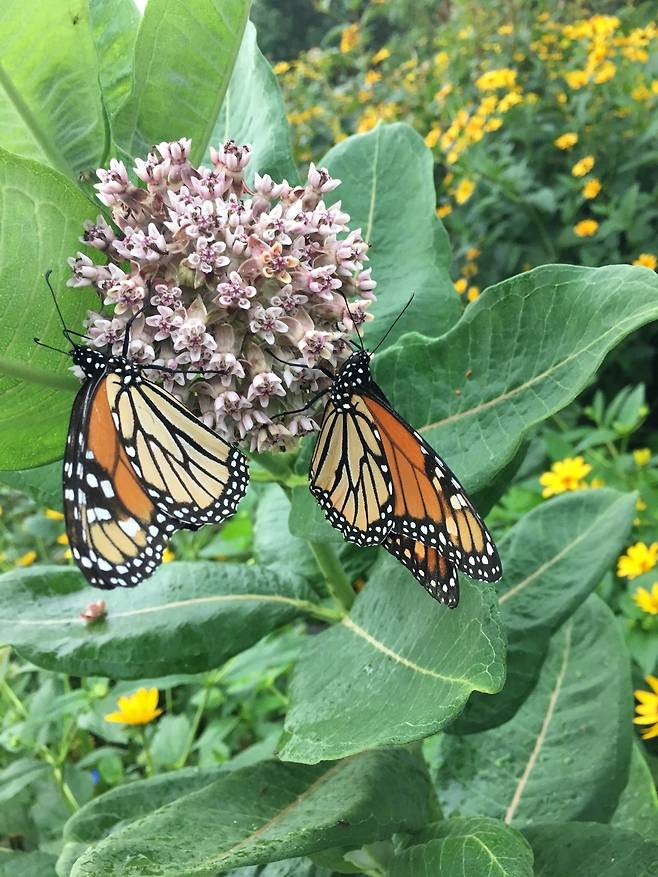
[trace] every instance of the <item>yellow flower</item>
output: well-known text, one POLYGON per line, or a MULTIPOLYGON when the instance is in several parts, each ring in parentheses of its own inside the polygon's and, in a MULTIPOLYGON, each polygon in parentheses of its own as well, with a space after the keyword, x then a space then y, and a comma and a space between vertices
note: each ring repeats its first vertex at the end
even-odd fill
POLYGON ((568 99, 566 93, 563 91, 559 91, 556 96, 557 100, 560 105, 564 105, 567 101, 568 99))
POLYGON ((373 70, 368 70, 365 75, 364 81, 367 86, 371 86, 375 84, 382 79, 382 75, 379 71, 373 70))
POLYGON ((59 511, 50 508, 45 510, 44 515, 48 519, 56 521, 60 521, 64 519, 64 515, 59 511))
POLYGON ((626 552, 618 558, 617 575, 621 578, 627 578, 631 580, 653 569, 658 559, 658 543, 653 543, 649 546, 642 542, 639 542, 634 545, 629 547, 626 552))
POLYGON ((612 62, 608 60, 603 63, 596 71, 594 75, 594 82, 597 84, 603 84, 613 78, 616 73, 616 65, 612 62))
POLYGON ((438 206, 436 210, 436 214, 441 220, 452 213, 452 206, 448 203, 438 206))
POLYGON ((434 95, 434 100, 440 102, 453 91, 453 87, 452 83, 445 83, 434 95))
POLYGON ((593 199, 597 197, 601 190, 601 182, 596 178, 592 178, 584 184, 581 194, 586 199, 593 199))
POLYGON ((514 31, 514 27, 510 24, 506 24, 500 26, 497 31, 499 35, 511 35, 514 31))
POLYGON ((15 562, 17 566, 26 567, 32 565, 37 558, 37 554, 35 550, 30 550, 17 559, 15 562))
POLYGON ((340 52, 344 54, 350 52, 358 45, 360 37, 359 31, 359 27, 357 23, 354 23, 344 28, 341 34, 340 47, 340 52))
POLYGON ((562 150, 570 149, 573 146, 578 142, 578 134, 575 132, 567 132, 554 139, 554 145, 558 148, 562 150))
POLYGON ((475 189, 475 184, 471 179, 463 178, 458 184, 454 192, 455 202, 460 205, 469 200, 475 189))
POLYGON ((652 454, 651 450, 648 448, 641 448, 633 451, 633 459, 637 466, 645 466, 650 462, 652 454))
POLYGON ((440 128, 434 127, 427 133, 424 139, 425 143, 429 148, 433 148, 437 144, 441 134, 440 128))
POLYGON ((598 489, 605 486, 605 482, 603 479, 594 477, 590 483, 590 487, 594 489, 598 489))
POLYGON ((162 709, 157 708, 159 693, 157 688, 146 689, 141 687, 137 692, 127 696, 118 697, 118 711, 110 713, 104 716, 105 721, 130 725, 144 725, 149 723, 162 713, 162 709))
POLYGON ((467 292, 467 301, 472 302, 479 298, 480 292, 479 288, 476 286, 470 286, 467 292))
POLYGON ((512 88, 516 82, 517 71, 510 68, 501 68, 485 72, 476 80, 475 84, 478 89, 482 91, 491 91, 503 88, 512 88))
POLYGON ((633 261, 633 265, 646 267, 652 270, 656 270, 658 263, 658 259, 654 254, 648 253, 642 253, 633 261))
POLYGON ((643 84, 641 84, 630 91, 631 96, 633 100, 640 101, 648 100, 651 96, 652 92, 643 84))
POLYGON ((592 155, 587 155, 574 164, 571 170, 572 175, 575 177, 580 177, 584 176, 591 171, 596 161, 592 155))
POLYGON ((68 537, 66 533, 63 533, 57 537, 57 543, 61 545, 68 545, 69 543, 68 537))
POLYGON ((635 506, 636 510, 641 512, 647 509, 647 504, 640 498, 638 498, 638 499, 635 506))
POLYGON ((371 60, 371 64, 375 65, 380 63, 384 60, 390 57, 391 53, 389 49, 385 47, 381 47, 373 56, 371 60))
POLYGON ((652 615, 658 615, 658 582, 654 582, 650 591, 642 587, 638 588, 633 595, 634 602, 645 612, 652 615))
POLYGON ((470 247, 465 254, 465 258, 470 261, 477 259, 481 254, 481 250, 477 247, 470 247))
POLYGON ((539 480, 543 488, 542 497, 547 498, 568 491, 574 491, 585 487, 584 478, 591 472, 591 466, 587 464, 581 455, 574 458, 566 458, 552 464, 550 471, 543 473, 539 480))
POLYGON ((275 75, 280 75, 287 72, 291 69, 290 63, 286 61, 280 61, 275 64, 272 69, 275 75))
POLYGON ((517 104, 522 102, 523 99, 521 95, 516 92, 510 92, 499 101, 498 108, 499 112, 504 113, 517 104))
POLYGON ((163 550, 162 559, 162 563, 168 563, 174 560, 176 556, 174 551, 167 547, 163 550))
POLYGON ((73 555, 71 549, 67 548, 63 555, 63 559, 69 560, 73 558, 73 555))
POLYGON ((455 281, 453 285, 458 294, 463 294, 466 290, 468 285, 468 281, 464 278, 460 278, 455 281))
POLYGON ((591 237, 598 231, 599 224, 596 220, 590 219, 585 219, 577 223, 573 228, 574 233, 579 237, 591 237))
POLYGON ((440 51, 435 55, 434 59, 434 63, 439 70, 440 70, 446 67, 449 61, 449 56, 448 52, 444 51, 440 51))
POLYGON ((564 73, 564 77, 569 87, 575 90, 582 88, 588 82, 588 74, 584 71, 577 70, 564 73))
POLYGON ((642 739, 650 739, 658 736, 658 679, 654 676, 650 675, 644 678, 652 691, 636 690, 634 694, 639 703, 635 706, 636 716, 633 720, 634 723, 640 725, 650 725, 641 734, 642 739))
POLYGON ((493 117, 486 122, 484 129, 487 132, 492 132, 498 130, 502 126, 503 122, 500 117, 493 117))

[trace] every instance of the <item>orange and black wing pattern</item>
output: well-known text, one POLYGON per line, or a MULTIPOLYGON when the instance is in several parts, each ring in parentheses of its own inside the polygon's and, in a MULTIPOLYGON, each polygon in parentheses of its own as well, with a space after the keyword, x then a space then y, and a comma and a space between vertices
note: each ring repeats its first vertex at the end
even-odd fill
POLYGON ((457 569, 473 578, 491 582, 499 580, 502 574, 500 560, 492 537, 456 477, 428 443, 391 408, 384 395, 371 378, 369 368, 370 354, 359 350, 345 362, 334 381, 310 467, 310 487, 329 521, 350 541, 362 546, 380 544, 404 564, 434 598, 452 607, 457 605, 459 597, 457 569))
POLYGON ((393 483, 393 531, 436 549, 461 571, 474 578, 486 581, 498 581, 501 576, 501 565, 493 539, 459 481, 427 442, 395 413, 378 393, 379 399, 366 394, 363 398, 381 437, 382 445, 393 483))
POLYGON ((218 523, 232 515, 246 490, 249 479, 245 457, 189 413, 172 395, 142 378, 137 369, 126 363, 125 370, 109 371, 89 380, 80 390, 73 407, 64 465, 64 507, 69 542, 74 559, 90 583, 100 588, 133 587, 152 573, 160 563, 165 545, 176 528, 196 529, 206 523, 218 523))
POLYGON ((331 524, 342 533, 346 540, 363 547, 380 544, 391 528, 393 507, 392 484, 378 431, 364 401, 356 396, 348 411, 338 410, 331 400, 326 406, 321 430, 313 454, 310 471, 310 488, 331 524))
POLYGON ((73 407, 64 464, 64 507, 69 544, 76 563, 91 584, 104 589, 134 586, 153 572, 160 562, 166 542, 176 526, 175 522, 158 510, 140 482, 129 460, 113 421, 106 390, 108 376, 96 381, 90 381, 80 390, 73 407))
POLYGON ((457 606, 459 598, 459 589, 457 572, 453 564, 435 549, 421 542, 391 531, 383 543, 384 547, 405 566, 434 599, 452 608, 457 606))

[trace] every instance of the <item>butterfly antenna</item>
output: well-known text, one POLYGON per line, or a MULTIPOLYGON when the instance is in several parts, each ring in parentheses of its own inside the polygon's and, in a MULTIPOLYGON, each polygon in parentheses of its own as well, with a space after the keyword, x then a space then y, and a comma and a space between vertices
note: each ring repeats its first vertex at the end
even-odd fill
POLYGON ((45 272, 44 277, 45 281, 50 291, 54 304, 65 334, 68 330, 64 318, 57 300, 56 295, 50 280, 50 277, 52 273, 52 269, 49 269, 45 272))
POLYGON ((361 350, 365 349, 361 335, 356 321, 352 313, 345 293, 341 289, 340 294, 344 301, 350 318, 352 320, 353 326, 359 341, 359 346, 361 350))
POLYGON ((59 348, 54 347, 43 342, 38 338, 34 336, 33 342, 39 346, 46 348, 67 356, 71 356, 71 352, 63 350, 59 348))
POLYGON ((411 304, 414 298, 413 292, 410 298, 401 311, 387 330, 384 335, 380 340, 372 352, 374 354, 379 347, 380 347, 391 332, 395 326, 402 317, 411 304))
POLYGON ((137 317, 141 314, 143 309, 140 309, 130 317, 125 327, 124 334, 122 351, 122 355, 125 359, 128 356, 131 328, 137 317))

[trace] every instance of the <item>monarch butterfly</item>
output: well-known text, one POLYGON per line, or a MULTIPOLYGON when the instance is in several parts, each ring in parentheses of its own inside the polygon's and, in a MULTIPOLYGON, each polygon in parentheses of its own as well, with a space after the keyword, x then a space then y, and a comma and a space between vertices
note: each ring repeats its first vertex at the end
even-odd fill
POLYGON ((80 334, 66 328, 47 273, 46 277, 71 350, 64 351, 83 371, 86 378, 73 403, 63 466, 64 511, 67 533, 73 558, 88 581, 98 588, 133 587, 152 573, 161 562, 164 546, 177 528, 196 529, 207 523, 219 523, 233 514, 248 485, 247 462, 242 454, 188 412, 173 395, 143 377, 143 368, 128 358, 130 320, 126 328, 121 355, 111 355, 75 343, 70 336, 80 334))
POLYGON ((310 489, 330 522, 348 541, 361 546, 380 544, 406 566, 433 598, 455 608, 459 599, 458 570, 483 581, 498 581, 502 574, 501 563, 492 537, 456 477, 426 441, 395 412, 371 376, 370 365, 372 354, 361 346, 343 364, 332 379, 321 428, 310 465, 310 489))

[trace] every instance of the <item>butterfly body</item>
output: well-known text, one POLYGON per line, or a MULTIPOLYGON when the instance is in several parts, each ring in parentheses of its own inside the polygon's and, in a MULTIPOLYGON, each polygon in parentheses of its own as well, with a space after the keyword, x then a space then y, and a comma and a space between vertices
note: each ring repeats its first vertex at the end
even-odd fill
POLYGON ((501 575, 500 561, 491 536, 456 477, 426 441, 394 411, 370 374, 371 353, 361 349, 348 358, 334 378, 311 465, 310 488, 331 524, 349 541, 361 546, 380 544, 404 564, 434 598, 455 607, 458 601, 457 569, 484 581, 497 581, 501 575))
POLYGON ((93 349, 75 344, 70 357, 83 371, 86 379, 73 404, 63 469, 65 520, 73 558, 91 585, 102 588, 133 587, 157 569, 168 539, 177 528, 196 529, 206 523, 219 523, 231 515, 247 489, 248 477, 246 460, 238 449, 231 446, 189 413, 176 398, 144 377, 142 367, 125 355, 110 356, 93 349))

